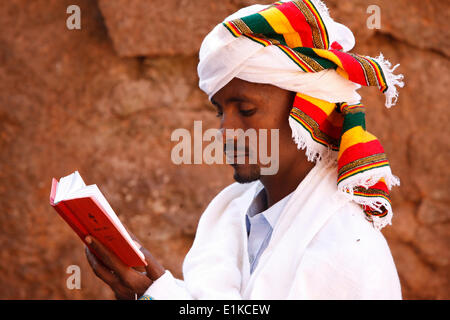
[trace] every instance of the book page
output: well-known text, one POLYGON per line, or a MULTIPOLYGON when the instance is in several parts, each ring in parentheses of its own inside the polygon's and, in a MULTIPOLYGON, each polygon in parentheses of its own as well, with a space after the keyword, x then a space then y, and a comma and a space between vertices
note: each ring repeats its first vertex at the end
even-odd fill
POLYGON ((59 180, 55 196, 54 203, 56 204, 61 201, 67 192, 72 181, 72 180, 74 173, 73 173, 69 175, 65 177, 64 177, 59 180))
POLYGON ((78 171, 75 171, 75 172, 71 174, 60 179, 56 192, 54 202, 56 204, 61 201, 66 199, 67 195, 76 191, 81 189, 86 186, 78 171))

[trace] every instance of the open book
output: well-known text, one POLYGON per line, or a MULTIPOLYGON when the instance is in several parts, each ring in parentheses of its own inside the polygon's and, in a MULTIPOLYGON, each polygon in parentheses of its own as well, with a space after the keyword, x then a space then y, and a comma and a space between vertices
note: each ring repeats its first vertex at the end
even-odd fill
POLYGON ((95 252, 84 240, 87 235, 92 235, 111 251, 126 265, 133 267, 146 265, 144 254, 139 250, 138 246, 133 240, 97 186, 98 185, 86 185, 77 170, 73 173, 60 179, 59 183, 55 178, 53 178, 50 196, 50 203, 59 214, 72 228, 95 255, 98 255, 95 252))

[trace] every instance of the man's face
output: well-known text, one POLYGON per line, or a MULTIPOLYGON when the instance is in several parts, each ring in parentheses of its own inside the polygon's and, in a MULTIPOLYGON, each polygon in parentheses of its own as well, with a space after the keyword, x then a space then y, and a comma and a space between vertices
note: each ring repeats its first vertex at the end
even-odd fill
POLYGON ((235 78, 213 96, 211 100, 217 109, 220 120, 220 127, 224 144, 224 149, 228 157, 235 159, 233 166, 235 172, 234 177, 236 181, 242 183, 254 181, 261 177, 261 168, 268 165, 262 162, 260 158, 259 143, 249 144, 250 139, 246 139, 244 148, 239 148, 237 138, 227 135, 227 129, 241 129, 245 131, 253 128, 258 134, 260 129, 267 129, 267 145, 264 149, 270 153, 272 143, 278 143, 279 156, 279 172, 285 171, 297 160, 299 155, 296 145, 292 139, 292 135, 288 120, 289 115, 295 94, 271 85, 253 83, 235 78), (271 140, 270 129, 279 129, 279 139, 271 140), (249 155, 253 152, 257 154, 257 160, 255 164, 250 164, 249 155), (240 156, 245 156, 245 164, 238 164, 236 160, 240 156))

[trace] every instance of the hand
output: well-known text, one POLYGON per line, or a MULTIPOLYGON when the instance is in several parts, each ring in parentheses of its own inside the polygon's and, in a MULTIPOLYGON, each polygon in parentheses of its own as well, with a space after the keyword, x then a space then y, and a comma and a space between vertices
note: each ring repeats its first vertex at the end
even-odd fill
MULTIPOLYGON (((91 236, 87 236, 85 240, 98 255, 101 261, 86 247, 86 255, 89 263, 95 274, 109 286, 114 291, 116 299, 130 299, 134 300, 136 296, 139 297, 143 295, 149 286, 165 272, 164 268, 154 259, 150 252, 141 246, 141 250, 144 254, 147 263, 147 267, 135 268, 127 266, 113 253, 101 244, 98 240, 91 236)), ((132 235, 132 238, 140 245, 136 238, 132 235)))

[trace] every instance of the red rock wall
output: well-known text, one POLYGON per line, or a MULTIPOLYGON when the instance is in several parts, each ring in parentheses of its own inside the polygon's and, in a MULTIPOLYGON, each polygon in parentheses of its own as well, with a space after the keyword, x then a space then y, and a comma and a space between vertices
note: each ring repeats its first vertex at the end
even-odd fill
MULTIPOLYGON (((171 133, 175 128, 192 128, 194 120, 204 119, 204 128, 217 126, 217 121, 205 95, 197 87, 197 52, 202 39, 211 28, 228 14, 255 1, 235 0, 214 1, 136 0, 10 0, 0 2, 0 299, 113 299, 112 292, 95 277, 86 262, 82 244, 48 204, 51 177, 61 177, 78 169, 88 184, 97 183, 122 220, 175 275, 181 276, 181 263, 192 242, 199 216, 214 195, 232 181, 231 170, 225 166, 189 165, 176 166, 170 161, 171 133), (81 271, 81 290, 69 290, 66 286, 66 267, 79 264, 81 271), (81 30, 68 30, 66 7, 75 3, 81 7, 81 30)), ((384 98, 373 89, 361 89, 368 112, 368 129, 382 140, 394 172, 401 178, 402 186, 393 190, 394 224, 384 229, 395 259, 406 299, 449 299, 449 178, 448 161, 449 140, 447 134, 450 41, 445 13, 450 9, 446 1, 330 0, 328 4, 333 17, 351 27, 358 39, 354 52, 376 56, 381 50, 393 63, 401 63, 400 71, 405 74, 406 87, 401 89, 399 103, 388 112, 383 106, 384 98), (371 3, 381 7, 381 30, 370 30, 366 28, 367 8, 371 3)))

